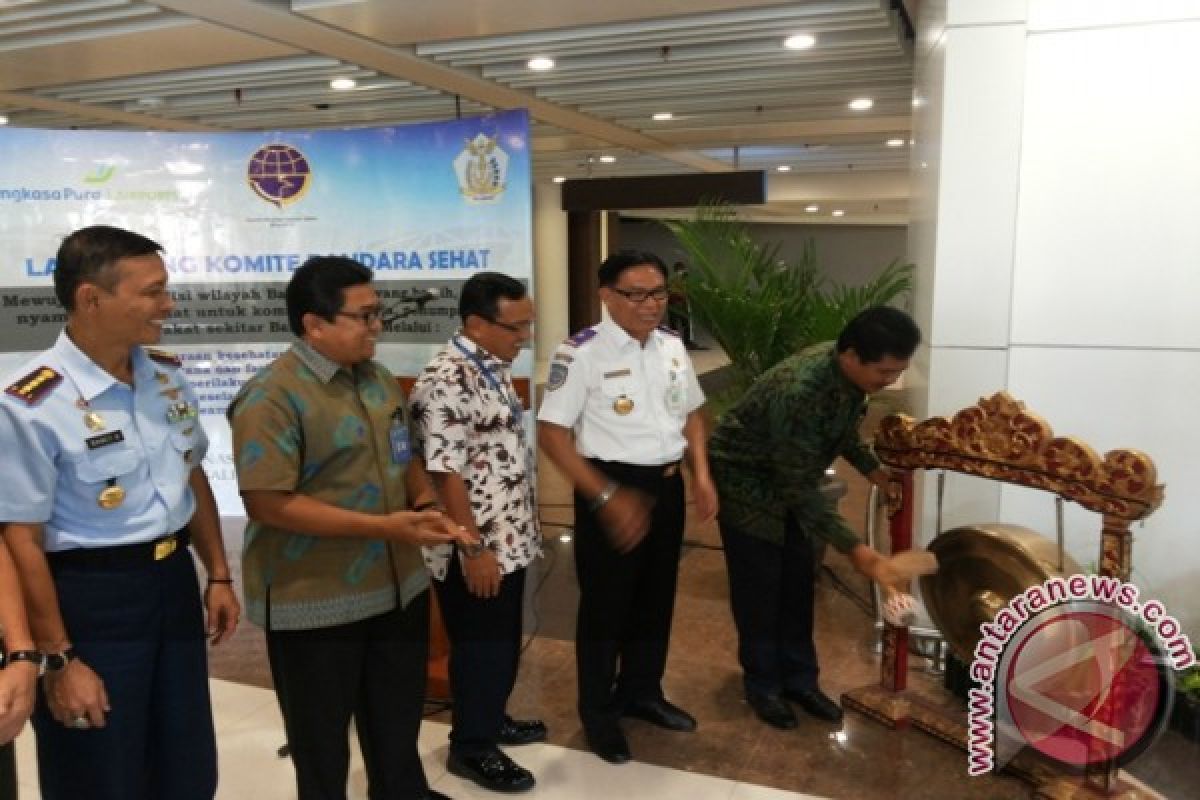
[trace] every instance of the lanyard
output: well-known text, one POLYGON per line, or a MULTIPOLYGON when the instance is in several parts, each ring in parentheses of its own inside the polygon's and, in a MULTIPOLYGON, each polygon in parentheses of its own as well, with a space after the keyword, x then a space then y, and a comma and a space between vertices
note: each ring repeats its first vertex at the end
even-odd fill
POLYGON ((524 426, 524 412, 519 403, 511 392, 506 387, 502 387, 500 383, 489 367, 479 358, 477 354, 467 349, 460 341, 457 335, 453 337, 454 346, 472 361, 480 370, 491 387, 499 394, 503 396, 513 416, 522 444, 525 445, 524 426))

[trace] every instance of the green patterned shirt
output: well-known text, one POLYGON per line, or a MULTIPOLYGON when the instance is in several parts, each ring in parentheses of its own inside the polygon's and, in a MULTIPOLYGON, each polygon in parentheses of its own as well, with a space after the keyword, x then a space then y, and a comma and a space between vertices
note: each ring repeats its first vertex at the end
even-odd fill
POLYGON ((719 494, 721 519, 744 533, 783 544, 785 514, 790 510, 804 532, 825 539, 842 552, 850 551, 860 540, 837 513, 835 505, 820 494, 818 484, 833 460, 840 454, 865 476, 881 465, 857 431, 866 409, 867 395, 841 375, 834 343, 823 343, 784 360, 760 376, 734 407, 725 413, 709 444, 709 459, 719 494))
MULTIPOLYGON (((405 464, 394 463, 389 435, 394 413, 400 413, 407 426, 407 403, 394 377, 377 362, 364 362, 348 372, 300 341, 245 384, 228 409, 240 491, 271 490, 301 493, 334 506, 378 515, 405 509, 405 464)), ((265 627, 269 592, 271 630, 306 630, 350 623, 393 610, 398 600, 403 605, 429 586, 419 548, 367 538, 312 536, 274 528, 251 519, 246 527, 243 568, 247 614, 253 622, 265 627)))

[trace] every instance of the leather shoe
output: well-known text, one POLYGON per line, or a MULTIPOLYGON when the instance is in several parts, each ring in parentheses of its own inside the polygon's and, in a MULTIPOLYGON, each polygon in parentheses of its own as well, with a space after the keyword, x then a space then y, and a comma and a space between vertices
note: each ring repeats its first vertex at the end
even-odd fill
POLYGON ((697 726, 696 721, 691 715, 662 698, 629 703, 622 715, 645 720, 665 729, 676 731, 689 732, 694 731, 697 726))
POLYGON ((783 697, 795 703, 812 716, 830 722, 841 722, 843 715, 842 708, 819 689, 814 688, 807 690, 784 690, 783 697))
POLYGON ((547 737, 547 729, 544 723, 539 719, 516 720, 506 715, 499 731, 498 740, 500 744, 511 746, 521 745, 545 741, 547 737))
POLYGON ((450 773, 473 782, 488 790, 507 793, 523 792, 533 788, 536 780, 529 771, 519 766, 501 751, 495 750, 478 756, 467 756, 450 753, 447 760, 447 768, 450 773))
POLYGON ((611 764, 624 764, 632 758, 627 741, 622 731, 616 725, 599 728, 585 729, 585 737, 590 749, 598 756, 611 764))
POLYGON ((773 727, 783 730, 795 729, 798 725, 794 712, 778 695, 772 695, 747 692, 746 697, 747 702, 762 721, 773 727))

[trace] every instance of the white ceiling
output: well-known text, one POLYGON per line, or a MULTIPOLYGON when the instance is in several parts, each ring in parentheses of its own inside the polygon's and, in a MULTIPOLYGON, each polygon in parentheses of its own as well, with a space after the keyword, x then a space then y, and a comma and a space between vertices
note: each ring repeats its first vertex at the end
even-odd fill
POLYGON ((884 140, 910 137, 913 50, 904 19, 888 0, 246 0, 0 0, 0 111, 16 127, 186 130, 230 130, 349 127, 437 120, 495 109, 527 107, 532 115, 535 180, 748 169, 770 170, 769 203, 757 218, 866 224, 905 224, 908 216, 908 147, 887 147, 884 140), (797 31, 816 34, 818 45, 807 51, 786 51, 781 40, 797 31), (550 55, 558 65, 550 72, 531 73, 524 64, 533 55, 550 55), (342 93, 328 88, 331 77, 355 77, 358 88, 342 93), (863 95, 875 99, 871 111, 851 112, 846 103, 863 95), (672 111, 672 121, 652 121, 657 111, 672 111), (847 211, 841 219, 828 216, 835 207, 847 211), (802 211, 811 202, 821 206, 816 214, 802 211), (600 155, 616 156, 614 164, 599 163, 600 155))

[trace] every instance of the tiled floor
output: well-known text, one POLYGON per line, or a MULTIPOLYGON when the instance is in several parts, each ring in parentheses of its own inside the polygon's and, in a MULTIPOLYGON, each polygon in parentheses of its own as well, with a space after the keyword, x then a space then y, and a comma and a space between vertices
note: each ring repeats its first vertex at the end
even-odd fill
MULTIPOLYGON (((531 635, 509 710, 517 716, 540 716, 550 725, 550 742, 509 751, 536 775, 540 785, 529 797, 682 800, 820 797, 853 800, 943 800, 961 798, 1004 800, 1033 797, 1031 789, 1011 776, 967 777, 965 754, 917 732, 894 732, 851 713, 840 728, 805 719, 798 730, 782 732, 758 723, 742 699, 723 558, 714 524, 690 524, 682 560, 670 660, 664 686, 669 697, 699 718, 699 730, 691 734, 667 733, 636 720, 624 723, 636 761, 617 768, 587 753, 575 711, 573 632, 576 593, 570 541, 570 493, 555 472, 543 462, 540 492, 547 556, 532 568, 526 631, 531 635)), ((212 651, 211 659, 222 774, 220 797, 232 800, 294 798, 290 765, 274 753, 284 739, 269 681, 261 632, 248 625, 228 644, 212 651)), ((878 669, 866 583, 833 553, 817 585, 817 638, 824 689, 832 696, 876 681, 878 669)), ((1167 798, 1200 798, 1200 747, 1168 732, 1130 770, 1167 798)), ((421 747, 433 787, 459 799, 491 795, 444 773, 448 712, 439 712, 423 725, 421 747)), ((848 467, 839 471, 851 487, 841 509, 861 530, 866 486, 848 467)), ((940 677, 915 668, 909 684, 953 710, 958 702, 940 687, 940 677)), ((36 797, 29 733, 19 742, 24 798, 36 797)), ((234 554, 240 545, 240 521, 226 520, 227 543, 234 554)), ((355 762, 350 797, 365 796, 361 762, 355 762)), ((720 361, 719 354, 701 350, 697 362, 720 361)))
MULTIPOLYGON (((539 785, 526 798, 576 798, 596 800, 624 797, 685 797, 695 800, 800 800, 807 796, 642 763, 615 770, 586 753, 553 744, 537 744, 511 751, 538 776, 539 785)), ((279 711, 272 691, 221 680, 211 681, 222 778, 217 796, 221 800, 285 800, 296 797, 290 763, 276 754, 282 739, 279 711)), ((419 744, 430 786, 456 799, 492 797, 490 793, 445 772, 447 725, 429 721, 423 727, 419 744)), ((32 737, 26 732, 17 742, 21 798, 38 797, 32 737)), ((365 774, 359 752, 353 747, 348 798, 366 798, 365 774)))

